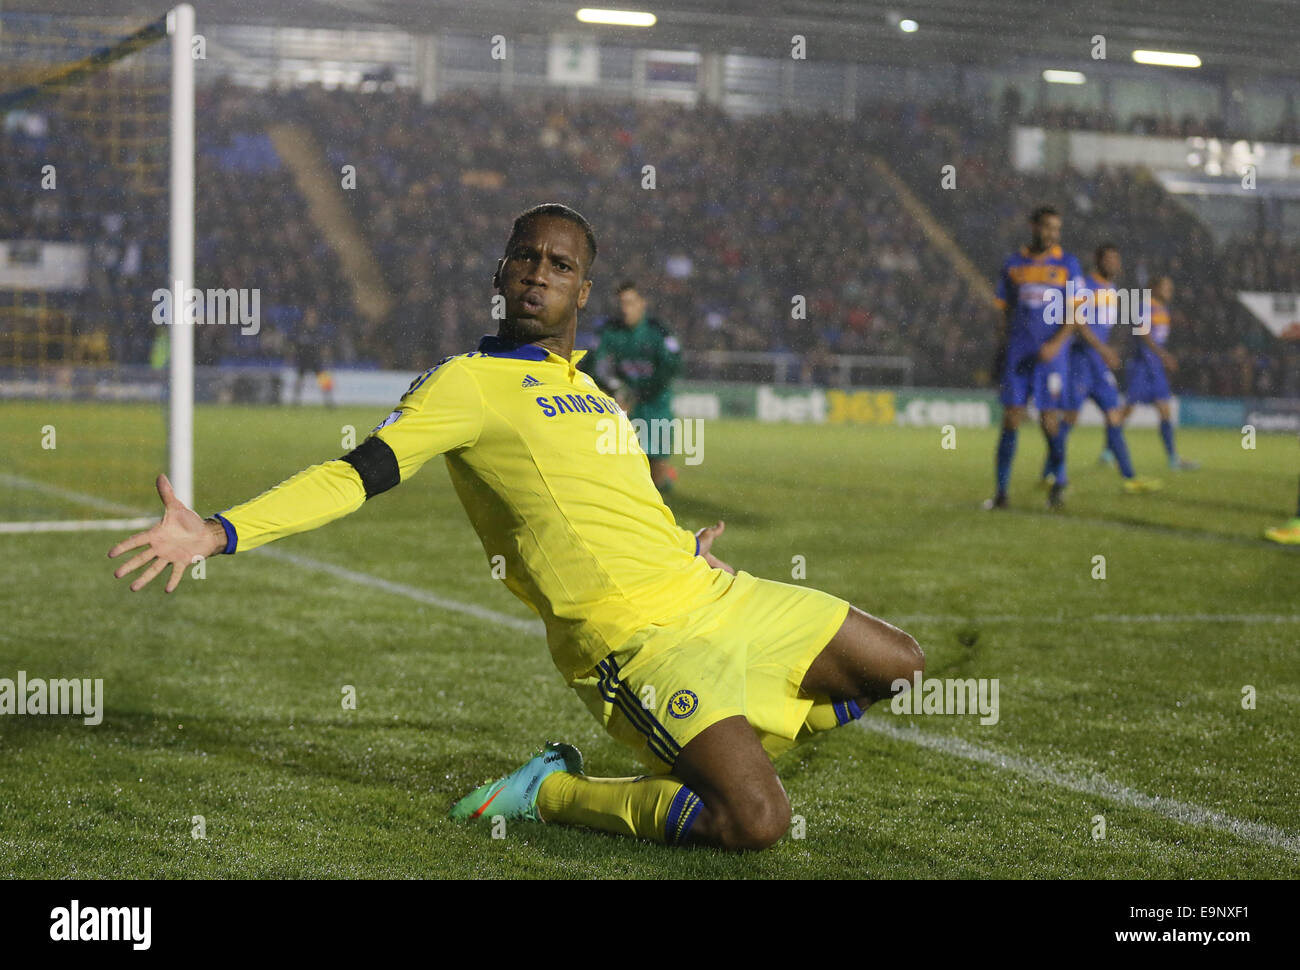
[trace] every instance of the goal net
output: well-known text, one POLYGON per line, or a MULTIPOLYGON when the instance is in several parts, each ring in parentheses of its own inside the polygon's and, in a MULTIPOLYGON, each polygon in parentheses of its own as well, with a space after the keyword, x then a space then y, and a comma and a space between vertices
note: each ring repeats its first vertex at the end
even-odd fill
POLYGON ((152 22, 0 11, 0 497, 0 532, 12 533, 128 527, 153 520, 138 504, 141 477, 168 468, 183 499, 190 499, 192 360, 182 328, 156 325, 153 314, 156 289, 192 279, 192 66, 177 75, 182 30, 192 32, 193 10, 184 6, 152 22))

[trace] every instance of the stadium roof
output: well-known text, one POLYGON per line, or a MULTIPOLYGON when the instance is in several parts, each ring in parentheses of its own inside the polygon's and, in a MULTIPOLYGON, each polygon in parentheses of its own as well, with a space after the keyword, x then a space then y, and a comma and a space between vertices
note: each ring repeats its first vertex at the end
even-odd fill
MULTIPOLYGON (((1087 61, 1093 34, 1106 36, 1108 59, 1128 61, 1134 48, 1198 53, 1207 72, 1228 69, 1296 76, 1300 29, 1295 0, 1078 0, 1069 4, 1054 0, 785 0, 779 4, 750 0, 378 0, 193 0, 200 22, 321 27, 393 26, 414 31, 446 30, 536 34, 595 31, 617 43, 681 46, 768 55, 788 49, 793 34, 807 37, 809 58, 867 62, 1007 64, 1027 57, 1087 61), (574 11, 585 5, 650 10, 660 19, 652 29, 589 27, 576 22, 574 11), (896 26, 900 17, 915 20, 920 29, 907 35, 896 26)), ((172 5, 171 0, 99 0, 91 6, 97 14, 156 17, 172 5)), ((3 10, 86 15, 86 0, 7 0, 3 10)))

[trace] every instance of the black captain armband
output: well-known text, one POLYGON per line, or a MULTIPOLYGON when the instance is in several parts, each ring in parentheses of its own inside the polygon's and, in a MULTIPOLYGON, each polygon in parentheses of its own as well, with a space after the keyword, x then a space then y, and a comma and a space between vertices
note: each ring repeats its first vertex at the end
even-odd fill
POLYGON ((340 459, 353 467, 359 475, 364 488, 367 500, 392 488, 401 482, 398 462, 394 453, 387 443, 376 437, 370 437, 340 459))

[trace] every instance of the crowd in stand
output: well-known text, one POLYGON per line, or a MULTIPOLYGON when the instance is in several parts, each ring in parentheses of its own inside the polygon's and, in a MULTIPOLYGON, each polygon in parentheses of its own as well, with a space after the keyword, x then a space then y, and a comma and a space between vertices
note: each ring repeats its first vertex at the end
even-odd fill
MULTIPOLYGON (((220 86, 198 90, 196 110, 205 123, 197 127, 195 288, 258 290, 262 325, 257 334, 242 335, 236 326, 196 327, 195 359, 202 364, 272 360, 285 355, 296 326, 310 307, 333 324, 330 335, 349 353, 348 336, 354 330, 350 291, 334 253, 311 224, 304 204, 265 133, 271 106, 250 92, 220 86)), ((75 335, 105 332, 114 361, 146 363, 157 338, 155 290, 170 287, 168 264, 168 195, 165 172, 141 180, 136 172, 109 164, 102 145, 85 136, 83 126, 64 119, 56 100, 39 103, 11 115, 0 138, 0 239, 84 243, 88 248, 88 285, 81 291, 46 295, 46 304, 65 309, 75 335)), ((165 128, 155 136, 165 146, 165 128)))
MULTIPOLYGON (((833 380, 829 359, 841 353, 913 357, 917 384, 959 386, 988 382, 996 317, 987 292, 1003 256, 1026 241, 1026 212, 1040 202, 1055 203, 1065 215, 1064 245, 1085 259, 1103 238, 1122 247, 1130 287, 1169 271, 1178 285, 1172 347, 1184 362, 1178 380, 1184 390, 1221 394, 1295 393, 1296 362, 1236 303, 1235 288, 1300 291, 1300 252, 1273 239, 1239 240, 1217 250, 1205 230, 1142 172, 1119 170, 1051 177, 1016 173, 1007 162, 1005 120, 905 105, 878 105, 854 121, 804 115, 736 119, 712 109, 588 100, 566 103, 542 92, 505 98, 455 90, 429 105, 407 91, 378 94, 304 88, 266 93, 220 84, 199 91, 197 287, 259 288, 263 321, 256 338, 233 328, 199 328, 200 363, 288 359, 303 315, 319 318, 333 361, 413 368, 474 346, 480 334, 493 331, 490 279, 514 214, 539 201, 563 200, 589 216, 602 244, 584 329, 615 308, 615 284, 634 278, 686 348, 791 352, 802 360, 802 380, 833 380), (363 326, 353 307, 351 288, 265 129, 272 120, 297 123, 311 131, 397 302, 386 320, 363 326), (979 280, 964 274, 872 163, 876 155, 903 177, 978 269, 979 280), (956 188, 942 187, 940 169, 955 165, 956 188), (356 187, 344 186, 343 166, 354 166, 356 187)), ((109 322, 119 360, 146 360, 152 339, 150 292, 166 280, 165 196, 132 192, 51 114, 44 134, 6 127, 0 153, 0 238, 78 239, 93 246, 93 286, 81 297, 87 320, 109 322), (46 157, 60 161, 58 192, 35 191, 31 172, 46 157)))
MULTIPOLYGON (((78 335, 98 331, 111 335, 113 355, 119 358, 137 355, 124 321, 128 319, 146 281, 166 278, 155 271, 166 264, 166 199, 164 187, 155 195, 131 191, 124 174, 102 163, 95 146, 85 139, 79 126, 64 123, 59 112, 11 111, 0 135, 0 240, 30 240, 77 243, 87 246, 87 287, 82 291, 41 294, 47 307, 63 311, 78 335)), ((31 305, 37 294, 9 295, 5 301, 31 305)))
POLYGON ((334 347, 332 356, 341 363, 356 359, 358 324, 350 287, 336 253, 314 224, 289 172, 272 145, 265 126, 276 119, 274 101, 240 89, 222 86, 201 90, 197 113, 210 122, 201 129, 196 187, 196 286, 200 288, 254 288, 259 290, 262 320, 258 333, 245 335, 233 327, 200 327, 200 360, 210 363, 292 358, 292 344, 305 318, 312 313, 323 322, 322 334, 334 347))
POLYGON ((737 120, 708 109, 587 102, 561 108, 540 99, 502 102, 471 92, 454 92, 430 106, 402 93, 376 107, 373 95, 308 90, 287 93, 282 110, 312 127, 335 168, 354 164, 358 179, 351 205, 401 302, 385 330, 383 345, 396 360, 454 352, 491 327, 487 285, 513 215, 541 199, 563 199, 592 219, 601 238, 592 316, 612 311, 617 281, 635 278, 687 348, 791 352, 804 358, 807 378, 829 377, 826 358, 838 354, 910 355, 918 360, 917 381, 954 385, 970 381, 968 360, 986 338, 991 309, 901 207, 889 186, 870 165, 861 137, 849 123, 825 118, 790 117, 737 120))

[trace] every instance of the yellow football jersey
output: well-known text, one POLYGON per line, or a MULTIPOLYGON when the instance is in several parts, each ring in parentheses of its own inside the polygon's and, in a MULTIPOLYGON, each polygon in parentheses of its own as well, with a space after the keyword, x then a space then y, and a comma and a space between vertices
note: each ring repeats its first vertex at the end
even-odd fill
POLYGON ((397 407, 352 454, 307 469, 260 496, 221 514, 228 534, 227 552, 251 549, 283 536, 311 529, 356 510, 369 497, 413 476, 430 458, 443 453, 454 486, 489 559, 504 556, 506 586, 543 618, 554 662, 569 682, 598 663, 639 629, 683 615, 722 596, 735 578, 698 557, 695 536, 678 526, 652 482, 647 458, 624 411, 576 366, 586 351, 576 351, 568 360, 535 344, 514 345, 485 336, 477 351, 449 357, 415 380, 397 407))

